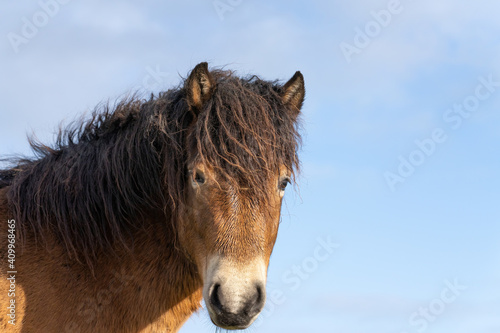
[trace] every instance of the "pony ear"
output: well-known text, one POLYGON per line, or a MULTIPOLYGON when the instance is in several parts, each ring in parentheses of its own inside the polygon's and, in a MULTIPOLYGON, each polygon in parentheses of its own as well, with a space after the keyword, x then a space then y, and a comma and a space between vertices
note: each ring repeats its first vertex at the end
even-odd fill
POLYGON ((187 96, 187 101, 190 108, 192 110, 200 111, 207 100, 212 96, 213 90, 215 86, 215 82, 208 70, 208 66, 207 62, 202 62, 195 67, 191 72, 186 82, 187 96))
POLYGON ((294 111, 298 115, 302 106, 304 100, 305 94, 305 88, 303 75, 298 70, 294 75, 283 87, 283 91, 281 96, 283 103, 294 111))

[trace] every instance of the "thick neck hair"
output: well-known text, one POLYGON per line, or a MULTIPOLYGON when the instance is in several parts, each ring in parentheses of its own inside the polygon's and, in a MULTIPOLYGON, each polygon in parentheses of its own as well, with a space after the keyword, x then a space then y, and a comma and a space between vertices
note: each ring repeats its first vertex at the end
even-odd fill
POLYGON ((121 101, 115 107, 101 106, 94 111, 90 120, 78 122, 59 132, 55 145, 51 147, 29 140, 36 157, 11 161, 16 167, 0 171, 0 188, 9 186, 7 195, 11 210, 18 223, 18 237, 22 240, 30 233, 43 242, 47 232, 57 239, 70 256, 91 263, 102 250, 110 250, 118 244, 126 245, 126 240, 151 212, 161 212, 173 234, 179 217, 184 211, 188 156, 190 151, 233 184, 253 191, 257 197, 267 198, 262 185, 264 179, 284 165, 293 173, 298 167, 297 151, 300 139, 297 129, 297 115, 300 105, 289 106, 286 96, 289 87, 255 77, 239 78, 228 71, 216 70, 208 74, 213 85, 210 96, 200 109, 190 104, 189 82, 194 73, 181 86, 145 100, 131 98, 121 101))

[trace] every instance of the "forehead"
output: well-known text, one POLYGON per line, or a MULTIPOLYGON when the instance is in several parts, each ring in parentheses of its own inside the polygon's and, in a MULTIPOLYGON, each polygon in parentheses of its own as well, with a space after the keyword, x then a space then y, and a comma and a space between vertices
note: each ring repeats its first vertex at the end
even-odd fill
POLYGON ((197 114, 188 132, 188 169, 201 168, 221 181, 227 179, 241 187, 253 187, 275 178, 286 170, 292 170, 296 163, 296 156, 297 134, 293 118, 287 113, 277 94, 268 83, 259 86, 258 82, 233 81, 225 82, 214 92, 214 96, 207 102, 206 107, 197 114))
MULTIPOLYGON (((188 173, 193 176, 201 172, 206 177, 215 180, 218 187, 227 191, 233 191, 250 190, 255 184, 256 179, 252 179, 252 176, 255 177, 255 173, 248 173, 238 170, 226 170, 216 169, 209 164, 202 162, 200 158, 196 157, 193 161, 189 162, 187 166, 188 173)), ((289 177, 292 173, 292 169, 284 165, 282 165, 274 170, 263 170, 260 173, 259 181, 270 181, 275 182, 277 178, 285 176, 289 177)))

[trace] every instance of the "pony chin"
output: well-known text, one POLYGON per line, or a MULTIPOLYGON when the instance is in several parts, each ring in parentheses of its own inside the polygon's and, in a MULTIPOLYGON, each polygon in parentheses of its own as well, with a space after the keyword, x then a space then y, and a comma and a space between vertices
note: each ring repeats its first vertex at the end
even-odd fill
POLYGON ((264 258, 256 258, 247 262, 243 262, 219 255, 213 255, 208 258, 206 269, 203 290, 203 296, 211 319, 214 324, 225 329, 244 329, 250 326, 258 316, 264 306, 266 294, 265 290, 267 270, 264 258))

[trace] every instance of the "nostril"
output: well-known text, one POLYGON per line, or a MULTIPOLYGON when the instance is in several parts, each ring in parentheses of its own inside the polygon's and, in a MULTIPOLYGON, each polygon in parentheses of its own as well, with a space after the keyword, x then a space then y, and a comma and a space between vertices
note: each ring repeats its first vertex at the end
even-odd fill
POLYGON ((256 284, 254 293, 251 298, 247 301, 245 309, 245 312, 248 316, 252 317, 257 314, 261 311, 264 305, 265 299, 265 291, 264 287, 260 284, 256 284))
POLYGON ((255 305, 259 305, 263 302, 264 296, 264 294, 262 286, 259 284, 256 285, 255 301, 255 305))
POLYGON ((220 288, 220 284, 216 283, 213 287, 212 291, 210 295, 210 302, 213 309, 218 311, 222 311, 222 305, 220 299, 219 292, 220 288))
POLYGON ((255 286, 255 292, 250 302, 252 305, 257 306, 261 304, 263 300, 264 296, 264 291, 263 293, 262 288, 259 284, 255 286))

